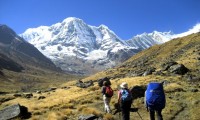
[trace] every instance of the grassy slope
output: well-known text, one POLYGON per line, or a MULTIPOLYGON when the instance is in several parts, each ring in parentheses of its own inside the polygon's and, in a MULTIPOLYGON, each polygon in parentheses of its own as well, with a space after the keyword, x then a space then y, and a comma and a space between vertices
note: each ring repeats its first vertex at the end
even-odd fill
POLYGON ((70 75, 68 74, 60 73, 53 71, 45 69, 42 69, 38 67, 31 66, 27 66, 26 69, 21 72, 15 72, 3 69, 4 76, 1 76, 0 74, 0 91, 2 92, 6 92, 25 91, 32 91, 37 90, 46 89, 50 87, 55 87, 60 85, 66 82, 72 80, 80 78, 77 76, 70 75))
MULTIPOLYGON (((163 112, 164 119, 169 120, 200 120, 199 114, 200 100, 199 98, 200 94, 200 82, 191 82, 187 81, 185 77, 176 75, 170 75, 162 76, 154 75, 135 77, 131 77, 130 73, 132 73, 140 69, 144 69, 151 67, 155 67, 157 71, 162 68, 159 66, 167 61, 172 60, 183 64, 190 69, 190 74, 195 75, 199 77, 198 71, 200 70, 199 61, 197 58, 199 54, 200 42, 200 34, 195 34, 182 38, 173 40, 162 45, 157 45, 139 53, 118 67, 101 72, 89 77, 85 78, 84 81, 92 80, 96 80, 105 76, 112 77, 112 88, 116 91, 111 101, 111 108, 114 109, 114 104, 117 100, 117 91, 118 87, 122 82, 126 81, 130 86, 141 85, 145 85, 151 81, 160 81, 165 80, 169 83, 164 87, 166 94, 167 105, 163 112), (192 92, 192 89, 195 89, 199 90, 198 92, 192 92)), ((115 119, 119 119, 118 113, 117 115, 104 114, 103 110, 103 106, 102 97, 100 92, 100 88, 98 87, 96 81, 94 86, 84 89, 79 88, 75 87, 75 81, 71 81, 66 83, 61 86, 55 92, 45 93, 40 94, 47 98, 41 100, 37 100, 39 95, 34 93, 34 97, 30 99, 21 98, 17 98, 1 104, 1 108, 15 103, 19 103, 22 105, 27 106, 32 115, 31 120, 45 119, 54 120, 54 119, 63 120, 67 118, 71 120, 77 120, 77 116, 80 114, 87 114, 92 113, 110 120, 115 119), (59 89, 64 86, 71 87, 68 89, 59 89)), ((145 120, 149 118, 148 111, 147 113, 143 103, 143 98, 139 98, 135 100, 132 106, 139 108, 139 112, 143 119, 145 120)), ((131 118, 140 119, 137 113, 131 113, 131 118)), ((53 79, 53 77, 49 77, 47 78, 53 79)), ((9 95, 5 96, 9 98, 9 95)), ((36 74, 35 76, 40 76, 36 74)))

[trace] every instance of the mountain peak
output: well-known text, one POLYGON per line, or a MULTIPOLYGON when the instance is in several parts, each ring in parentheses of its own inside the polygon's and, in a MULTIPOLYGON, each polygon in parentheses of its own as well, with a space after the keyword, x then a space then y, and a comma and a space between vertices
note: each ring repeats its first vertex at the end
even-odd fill
POLYGON ((99 28, 104 29, 109 29, 106 25, 102 24, 99 26, 99 28))
POLYGON ((77 22, 83 22, 83 20, 75 17, 69 17, 65 19, 61 22, 63 22, 68 23, 76 21, 77 22))

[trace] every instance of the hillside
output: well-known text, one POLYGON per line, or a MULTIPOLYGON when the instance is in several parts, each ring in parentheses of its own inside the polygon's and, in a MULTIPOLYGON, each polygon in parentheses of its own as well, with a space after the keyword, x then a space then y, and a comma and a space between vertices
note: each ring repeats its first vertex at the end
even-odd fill
POLYGON ((60 68, 56 67, 52 61, 46 57, 38 50, 32 45, 16 34, 12 29, 5 25, 0 25, 0 91, 30 91, 34 89, 39 89, 44 88, 50 85, 58 84, 63 81, 70 80, 77 76, 75 76, 64 74, 64 72, 62 72, 60 68))
MULTIPOLYGON (((117 91, 121 83, 125 81, 129 84, 129 87, 138 86, 144 90, 145 86, 151 81, 159 81, 157 82, 165 81, 164 87, 166 95, 167 104, 165 109, 163 111, 163 117, 167 120, 199 120, 200 94, 200 46, 200 33, 197 33, 181 38, 174 39, 164 44, 151 47, 135 55, 127 61, 123 63, 119 66, 113 69, 109 69, 81 80, 85 82, 92 80, 95 85, 87 88, 80 88, 76 86, 76 81, 67 82, 59 87, 54 91, 38 93, 33 93, 33 97, 28 99, 27 98, 19 97, 16 98, 10 97, 14 94, 8 94, 0 98, 11 98, 13 99, 1 103, 1 108, 17 103, 26 106, 32 115, 29 119, 34 120, 38 119, 59 120, 77 120, 78 116, 87 114, 94 114, 97 116, 102 117, 106 120, 119 120, 119 115, 118 113, 114 115, 104 113, 101 93, 96 81, 100 78, 106 77, 106 76, 111 78, 111 82, 115 93, 111 101, 111 108, 114 112, 114 105, 117 101, 117 91), (46 98, 38 100, 40 96, 44 96, 46 98)), ((138 111, 144 120, 148 120, 149 116, 144 106, 143 96, 143 91, 140 97, 136 98, 133 103, 132 108, 138 108, 138 111)), ((131 118, 140 119, 139 115, 135 112, 131 112, 131 118)), ((137 90, 133 95, 139 94, 137 90)))

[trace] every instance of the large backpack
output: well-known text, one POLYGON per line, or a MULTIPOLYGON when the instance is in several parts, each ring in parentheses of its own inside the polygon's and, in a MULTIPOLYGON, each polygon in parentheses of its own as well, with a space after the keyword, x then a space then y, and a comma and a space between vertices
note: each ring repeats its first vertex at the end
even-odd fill
POLYGON ((112 97, 113 95, 113 91, 111 87, 110 86, 106 86, 106 89, 105 93, 106 97, 112 97))
POLYGON ((161 83, 151 82, 153 83, 149 83, 147 87, 147 89, 145 93, 146 99, 146 103, 147 107, 149 107, 151 109, 160 110, 158 109, 163 109, 165 107, 166 99, 165 101, 165 96, 163 88, 163 84, 161 83))
POLYGON ((132 101, 132 96, 130 92, 126 89, 123 89, 119 92, 121 92, 121 101, 123 102, 132 101))

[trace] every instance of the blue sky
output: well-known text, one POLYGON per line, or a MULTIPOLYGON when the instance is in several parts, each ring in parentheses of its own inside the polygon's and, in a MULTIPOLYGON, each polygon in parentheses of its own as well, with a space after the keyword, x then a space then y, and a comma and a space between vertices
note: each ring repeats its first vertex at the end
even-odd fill
POLYGON ((6 24, 19 34, 30 28, 38 27, 42 25, 49 26, 58 22, 62 22, 65 18, 70 17, 76 17, 81 19, 85 22, 90 25, 97 26, 103 24, 107 26, 117 34, 120 38, 125 39, 129 39, 138 34, 144 33, 145 32, 149 33, 155 30, 162 32, 168 31, 172 31, 177 34, 184 32, 191 28, 198 23, 200 23, 200 0, 0 0, 0 24, 6 24))

